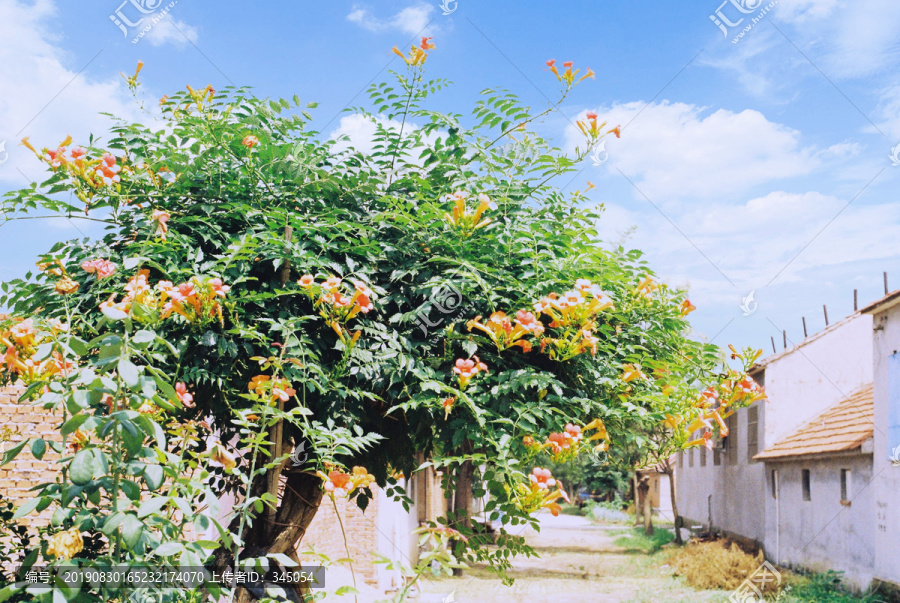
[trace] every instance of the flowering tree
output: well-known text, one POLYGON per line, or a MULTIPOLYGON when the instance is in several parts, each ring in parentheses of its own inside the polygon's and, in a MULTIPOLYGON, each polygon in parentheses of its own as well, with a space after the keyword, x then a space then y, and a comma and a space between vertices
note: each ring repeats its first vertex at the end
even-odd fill
MULTIPOLYGON (((487 512, 523 524, 541 507, 555 512, 567 493, 547 470, 527 464, 539 450, 549 449, 559 460, 591 450, 602 454, 642 423, 670 420, 670 434, 699 413, 666 395, 670 375, 690 373, 701 382, 715 366, 715 349, 688 338, 690 302, 654 278, 637 251, 603 249, 594 229, 599 216, 581 192, 566 194, 551 183, 573 169, 606 134, 620 135, 590 113, 578 124, 586 139, 570 158, 529 128, 565 100, 574 86, 595 74, 546 63, 561 88, 558 103, 534 113, 506 91, 486 90, 469 116, 426 110, 424 101, 447 82, 423 79, 429 38, 402 56, 408 71, 369 89, 375 113, 357 108, 376 125, 372 152, 358 150, 309 130, 311 102, 257 99, 245 89, 192 89, 162 99, 152 127, 118 121, 112 140, 76 146, 68 137, 54 149, 32 149, 50 171, 46 181, 5 196, 6 214, 85 216, 109 225, 100 240, 60 242, 41 258, 36 276, 3 284, 4 302, 14 313, 2 323, 3 377, 29 386, 21 399, 64 413, 62 445, 33 438, 5 453, 6 463, 27 445, 39 459, 49 445, 62 455, 60 475, 17 512, 19 517, 53 508, 52 528, 28 561, 76 559, 91 564, 164 562, 225 568, 253 558, 288 564, 322 500, 351 496, 365 510, 374 482, 403 498, 397 477, 410 475, 426 462, 443 468, 448 487, 456 489, 455 508, 437 529, 459 560, 488 560, 503 571, 510 551, 528 551, 520 539, 501 530, 501 552, 493 554, 470 528, 471 496, 490 493, 487 512), (221 524, 217 498, 228 491, 240 501, 221 524), (309 457, 299 466, 288 457, 300 445, 309 457), (192 525, 200 541, 185 537, 192 525)), ((59 589, 68 601, 110 596, 102 589, 59 589)), ((244 589, 241 601, 263 596, 244 589)), ((138 90, 137 72, 127 83, 138 90)))

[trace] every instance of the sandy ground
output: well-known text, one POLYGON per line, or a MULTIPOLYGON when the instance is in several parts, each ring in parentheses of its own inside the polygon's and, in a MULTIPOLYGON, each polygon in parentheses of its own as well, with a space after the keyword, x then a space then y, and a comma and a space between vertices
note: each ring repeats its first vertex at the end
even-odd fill
POLYGON ((682 584, 679 579, 672 577, 668 569, 641 552, 617 546, 613 542, 623 534, 624 526, 595 524, 582 517, 563 515, 554 518, 549 514, 541 517, 541 531, 527 530, 524 534, 528 543, 536 549, 540 558, 517 558, 510 573, 515 579, 514 586, 506 587, 489 572, 481 568, 472 568, 462 577, 436 579, 429 577, 422 585, 422 592, 415 600, 419 603, 496 603, 529 602, 568 603, 572 602, 697 603, 727 600, 727 594, 720 591, 698 592, 682 584))

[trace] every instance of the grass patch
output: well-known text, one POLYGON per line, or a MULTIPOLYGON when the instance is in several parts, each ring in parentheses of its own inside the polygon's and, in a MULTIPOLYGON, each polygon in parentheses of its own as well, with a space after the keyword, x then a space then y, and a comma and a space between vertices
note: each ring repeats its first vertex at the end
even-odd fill
POLYGON ((788 589, 780 603, 879 603, 884 600, 872 593, 856 596, 843 586, 840 572, 829 571, 824 573, 805 576, 793 574, 788 581, 788 589))
POLYGON ((653 535, 646 536, 642 527, 637 527, 627 531, 614 541, 614 545, 628 549, 628 552, 638 552, 646 554, 652 554, 658 551, 665 545, 669 543, 674 539, 674 535, 667 530, 661 529, 655 529, 653 535))
POLYGON ((582 516, 582 512, 580 508, 576 505, 567 503, 561 503, 561 513, 565 515, 582 516))

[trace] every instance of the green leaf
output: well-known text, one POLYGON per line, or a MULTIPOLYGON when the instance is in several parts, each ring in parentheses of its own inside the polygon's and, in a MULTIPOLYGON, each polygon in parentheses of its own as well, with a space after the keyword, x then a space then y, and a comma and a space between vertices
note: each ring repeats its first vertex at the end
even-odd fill
POLYGON ((76 453, 69 467, 69 479, 76 485, 82 486, 87 484, 92 481, 95 474, 101 467, 101 463, 98 457, 102 453, 92 449, 85 449, 76 453))
POLYGON ((42 497, 38 497, 29 500, 16 510, 12 518, 14 520, 16 520, 27 515, 36 509, 43 499, 42 497))
POLYGON ((181 552, 185 549, 182 544, 178 542, 166 542, 155 549, 155 554, 159 556, 165 557, 174 555, 181 552))
POLYGON ((117 369, 120 376, 128 387, 134 387, 138 385, 139 379, 139 371, 137 366, 127 359, 121 358, 118 363, 117 369))
POLYGON ((122 533, 126 546, 130 549, 134 549, 137 545, 143 532, 144 525, 136 516, 128 514, 122 523, 122 533))
POLYGON ((127 517, 127 515, 123 513, 117 512, 107 517, 100 531, 107 536, 112 536, 127 517))
POLYGON ((32 454, 36 459, 41 460, 47 448, 46 443, 42 438, 38 438, 33 441, 31 445, 31 450, 32 454))
POLYGON ((7 586, 0 590, 0 603, 9 600, 9 598, 19 593, 24 589, 24 585, 20 586, 17 586, 14 584, 7 586))
POLYGON ((147 465, 144 469, 143 476, 149 490, 154 491, 160 488, 164 481, 164 468, 160 465, 147 465))
POLYGON ((4 453, 2 462, 0 465, 4 465, 12 461, 18 454, 30 441, 26 439, 4 453))
POLYGON ((86 414, 77 414, 63 424, 60 431, 62 436, 67 436, 73 433, 86 422, 90 415, 86 414))
POLYGON ((137 344, 148 344, 154 341, 157 335, 154 332, 146 330, 140 330, 132 337, 132 341, 137 344))
POLYGON ((148 500, 142 503, 139 508, 137 514, 140 519, 149 515, 157 513, 165 506, 169 499, 164 496, 160 496, 148 500))

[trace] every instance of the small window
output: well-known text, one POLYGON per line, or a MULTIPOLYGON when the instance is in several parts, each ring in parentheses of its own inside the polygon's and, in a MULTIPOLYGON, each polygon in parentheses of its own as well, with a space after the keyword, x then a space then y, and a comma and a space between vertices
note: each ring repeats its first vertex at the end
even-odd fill
POLYGON ((684 452, 683 450, 679 450, 678 455, 678 467, 684 468, 683 467, 685 466, 684 461, 684 452))
POLYGON ((714 466, 721 466, 722 462, 722 450, 718 449, 713 449, 713 462, 714 466))
POLYGON ((778 470, 771 470, 771 495, 773 499, 777 499, 778 491, 778 470))
POLYGON ((699 452, 699 461, 700 467, 706 467, 707 461, 707 449, 705 446, 701 446, 699 452))
POLYGON ((841 501, 848 501, 852 498, 851 487, 851 470, 847 469, 841 469, 840 472, 841 482, 840 480, 841 488, 841 501))
POLYGON ((732 465, 737 464, 739 443, 738 432, 737 414, 732 414, 725 420, 730 434, 725 438, 726 452, 726 463, 732 465))
POLYGON ((811 501, 810 476, 810 469, 802 469, 802 493, 804 501, 811 501))
POLYGON ((694 452, 693 448, 691 448, 688 453, 688 463, 689 467, 693 467, 694 465, 694 452))
POLYGON ((757 455, 758 449, 758 406, 753 406, 748 408, 747 417, 748 422, 747 427, 747 445, 748 461, 752 460, 753 456, 757 455))

